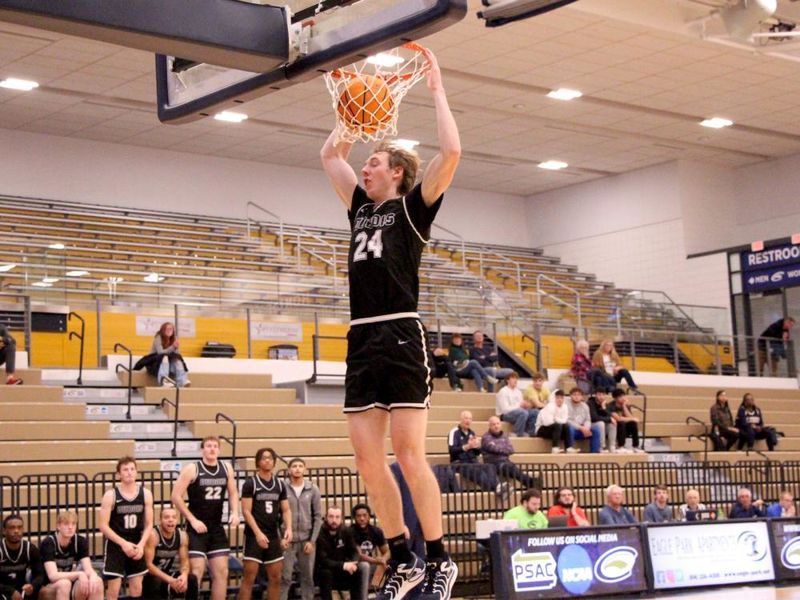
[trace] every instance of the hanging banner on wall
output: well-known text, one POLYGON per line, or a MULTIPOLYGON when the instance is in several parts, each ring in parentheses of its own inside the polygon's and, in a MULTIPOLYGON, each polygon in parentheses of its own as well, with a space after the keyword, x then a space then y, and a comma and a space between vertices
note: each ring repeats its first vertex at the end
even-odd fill
MULTIPOLYGON (((162 324, 166 322, 171 322, 171 320, 162 316, 156 316, 136 315, 136 336, 154 336, 159 330, 162 324)), ((192 338, 196 337, 196 323, 194 318, 185 317, 181 317, 178 326, 178 338, 192 338)))
POLYGON ((251 322, 250 329, 251 340, 285 341, 300 342, 303 340, 303 330, 302 323, 294 322, 251 322))

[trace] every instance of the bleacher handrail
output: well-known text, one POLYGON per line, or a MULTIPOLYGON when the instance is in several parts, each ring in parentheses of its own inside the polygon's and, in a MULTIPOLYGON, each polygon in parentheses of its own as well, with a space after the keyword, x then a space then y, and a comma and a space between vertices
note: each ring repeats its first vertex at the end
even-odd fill
MULTIPOLYGON (((466 254, 466 245, 464 237, 456 232, 445 227, 437 223, 433 223, 432 226, 434 228, 449 234, 455 236, 460 243, 461 247, 461 260, 462 270, 467 271, 466 254)), ((438 238, 436 241, 439 242, 438 238)))
MULTIPOLYGON (((180 391, 181 389, 174 380, 170 385, 175 389, 175 397, 174 401, 168 398, 164 397, 161 400, 160 405, 163 410, 165 405, 171 405, 174 409, 175 412, 173 420, 173 443, 170 456, 177 457, 177 435, 179 423, 180 391)), ((162 387, 168 382, 166 377, 162 377, 159 383, 162 387)))
POLYGON ((238 470, 237 455, 237 425, 236 421, 224 413, 218 412, 215 416, 215 423, 219 424, 221 418, 222 419, 230 423, 232 427, 232 439, 223 435, 219 435, 220 439, 227 442, 231 447, 232 450, 231 455, 231 461, 234 471, 238 470))
POLYGON ((114 369, 117 374, 121 369, 125 371, 127 375, 127 399, 126 420, 131 420, 132 391, 133 387, 132 383, 133 363, 132 359, 133 355, 132 350, 120 342, 114 343, 113 350, 115 354, 122 348, 128 356, 128 367, 119 362, 114 369))
POLYGON ((258 222, 250 217, 250 209, 252 208, 260 211, 278 220, 279 228, 279 239, 280 255, 282 259, 284 255, 284 221, 282 217, 258 204, 252 201, 248 201, 246 204, 246 236, 249 241, 251 238, 251 221, 258 222))
POLYGON ((74 316, 80 323, 80 333, 71 330, 68 335, 69 340, 76 338, 80 341, 79 356, 79 367, 77 381, 77 385, 83 385, 82 378, 84 362, 84 350, 85 320, 78 314, 72 311, 70 311, 67 316, 67 322, 71 321, 74 316))
POLYGON ((551 298, 558 303, 571 308, 576 311, 578 329, 583 329, 583 319, 581 307, 581 296, 580 292, 551 277, 540 273, 536 278, 536 285, 538 304, 541 309, 541 300, 543 295, 551 298), (576 295, 576 304, 572 305, 554 294, 547 292, 542 289, 541 282, 543 279, 576 295))

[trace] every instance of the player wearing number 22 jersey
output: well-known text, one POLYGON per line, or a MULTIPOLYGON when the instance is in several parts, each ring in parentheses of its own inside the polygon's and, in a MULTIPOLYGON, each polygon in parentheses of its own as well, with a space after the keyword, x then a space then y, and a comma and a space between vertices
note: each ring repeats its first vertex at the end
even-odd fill
POLYGON ((142 595, 142 577, 147 571, 144 555, 144 547, 152 529, 153 519, 152 494, 136 481, 137 476, 136 461, 130 457, 124 457, 117 462, 117 473, 120 483, 104 494, 100 511, 100 529, 105 536, 103 574, 108 581, 107 598, 114 600, 119 596, 122 580, 127 578, 130 597, 137 598, 142 595))

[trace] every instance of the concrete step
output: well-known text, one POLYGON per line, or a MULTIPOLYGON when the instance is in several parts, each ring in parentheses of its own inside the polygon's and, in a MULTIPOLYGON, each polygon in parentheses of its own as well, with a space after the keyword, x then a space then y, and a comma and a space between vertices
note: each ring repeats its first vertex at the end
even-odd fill
MULTIPOLYGON (((63 393, 64 402, 106 403, 111 404, 127 403, 127 389, 121 388, 64 388, 63 393)), ((143 397, 135 389, 131 395, 132 403, 143 403, 143 397)))
POLYGON ((23 380, 23 385, 42 385, 42 371, 39 369, 17 369, 15 373, 17 377, 23 380))
MULTIPOLYGON (((132 421, 117 421, 109 424, 108 429, 108 436, 112 439, 135 439, 138 441, 171 439, 173 435, 173 423, 170 421, 157 422, 153 421, 148 422, 132 421)), ((178 431, 178 438, 183 439, 195 437, 189 429, 183 424, 179 424, 178 431)))
POLYGON ((19 385, 15 386, 0 386, 0 403, 11 402, 23 403, 32 402, 41 403, 46 402, 61 403, 63 400, 63 395, 62 388, 58 387, 39 385, 19 385))
POLYGON ((103 422, 86 422, 81 414, 80 420, 26 421, 10 421, 0 420, 0 440, 10 441, 15 440, 102 440, 109 439, 108 427, 103 422))
MULTIPOLYGON (((193 388, 229 388, 233 385, 239 388, 265 389, 273 387, 271 374, 253 373, 238 373, 234 375, 226 373, 189 372, 189 378, 193 388)), ((133 387, 159 387, 156 378, 150 375, 144 370, 134 371, 131 379, 133 387)), ((120 370, 117 374, 120 385, 127 386, 128 382, 128 373, 120 370)))
MULTIPOLYGON (((171 455, 173 444, 172 440, 143 440, 134 442, 134 456, 138 459, 168 459, 171 455)), ((178 440, 176 450, 177 458, 187 459, 198 458, 201 456, 199 440, 178 440)))
MULTIPOLYGON (((107 421, 111 419, 125 419, 127 411, 127 404, 113 403, 115 404, 95 404, 85 405, 85 413, 87 420, 98 420, 107 421)), ((138 404, 131 404, 131 415, 133 419, 140 420, 146 420, 163 421, 165 416, 160 407, 150 405, 138 404)))
MULTIPOLYGON (((234 402, 238 404, 252 404, 256 405, 277 404, 289 404, 295 401, 295 391, 290 389, 209 388, 197 388, 193 387, 187 388, 182 388, 180 392, 180 405, 234 402)), ((174 400, 176 391, 173 387, 149 387, 144 389, 143 395, 145 402, 160 403, 163 398, 174 400)))

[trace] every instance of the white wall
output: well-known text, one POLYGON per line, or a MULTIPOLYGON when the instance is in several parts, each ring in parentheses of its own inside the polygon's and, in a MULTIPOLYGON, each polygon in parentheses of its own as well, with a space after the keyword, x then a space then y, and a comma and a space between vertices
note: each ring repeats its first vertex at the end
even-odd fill
MULTIPOLYGON (((340 228, 347 228, 346 215, 321 169, 302 169, 238 160, 13 131, 0 129, 0 194, 182 212, 220 216, 245 217, 245 203, 251 200, 282 216, 286 222, 340 228)), ((519 197, 454 189, 448 193, 436 222, 472 241, 502 242, 511 245, 526 245, 528 236, 522 228, 508 229, 507 222, 525 222, 525 200, 519 197)), ((434 236, 445 238, 446 234, 434 230, 434 236)))

